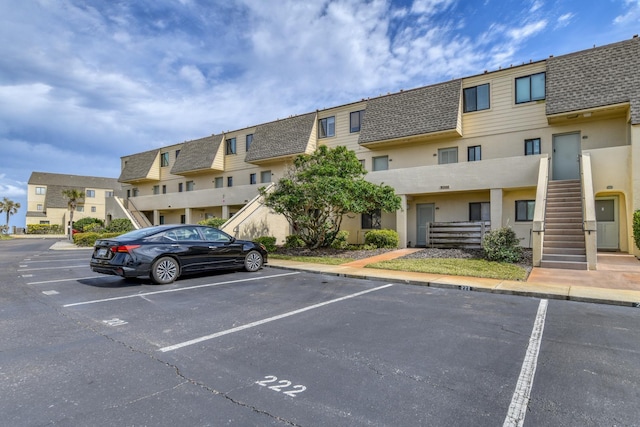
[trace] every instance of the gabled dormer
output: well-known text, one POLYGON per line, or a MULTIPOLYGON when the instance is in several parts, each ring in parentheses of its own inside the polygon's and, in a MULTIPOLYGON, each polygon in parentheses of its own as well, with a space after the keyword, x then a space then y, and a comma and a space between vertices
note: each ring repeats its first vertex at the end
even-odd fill
POLYGON ((185 176, 198 174, 200 173, 224 171, 224 160, 223 143, 224 135, 221 134, 190 141, 184 143, 181 148, 180 153, 176 160, 174 165, 171 170, 171 174, 185 176))
POLYGON ((371 149, 388 146, 394 144, 437 138, 458 137, 462 136, 461 101, 461 79, 448 82, 379 97, 368 100, 358 142, 361 145, 371 149))
POLYGON ((259 125, 253 135, 253 139, 245 158, 245 162, 256 164, 261 164, 276 160, 280 160, 311 152, 316 149, 315 142, 315 130, 316 114, 315 112, 259 125))
POLYGON ((156 149, 150 151, 122 157, 122 171, 118 181, 124 183, 133 184, 160 180, 160 149, 156 149))

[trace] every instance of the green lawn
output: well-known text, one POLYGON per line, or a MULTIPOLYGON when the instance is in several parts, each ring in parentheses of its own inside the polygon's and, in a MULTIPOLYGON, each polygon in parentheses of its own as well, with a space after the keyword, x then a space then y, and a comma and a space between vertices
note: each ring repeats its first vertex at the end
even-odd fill
MULTIPOLYGON (((425 259, 398 259, 368 264, 366 268, 371 268, 450 275, 490 278, 506 280, 526 280, 527 273, 525 269, 515 264, 494 262, 481 259, 435 258, 427 258, 425 259)), ((353 261, 356 259, 315 256, 294 256, 272 254, 268 256, 273 259, 289 260, 301 262, 334 265, 339 265, 353 261)))
POLYGON ((477 277, 510 280, 525 280, 527 274, 525 269, 514 264, 494 262, 480 259, 427 258, 429 259, 398 259, 368 264, 366 268, 373 268, 439 274, 477 277))

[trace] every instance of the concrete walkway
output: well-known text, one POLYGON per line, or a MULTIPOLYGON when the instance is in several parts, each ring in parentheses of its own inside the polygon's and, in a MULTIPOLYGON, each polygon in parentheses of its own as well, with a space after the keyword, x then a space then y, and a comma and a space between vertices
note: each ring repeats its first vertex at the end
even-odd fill
MULTIPOLYGON (((640 307, 640 261, 632 255, 619 253, 598 253, 598 269, 594 271, 586 271, 534 268, 526 281, 517 281, 422 273, 366 268, 367 264, 398 258, 421 249, 419 247, 392 251, 376 256, 339 265, 330 265, 273 259, 269 260, 268 266, 272 267, 348 277, 445 288, 544 298, 640 307)), ((60 240, 51 245, 52 250, 89 249, 76 247, 70 240, 60 240)))

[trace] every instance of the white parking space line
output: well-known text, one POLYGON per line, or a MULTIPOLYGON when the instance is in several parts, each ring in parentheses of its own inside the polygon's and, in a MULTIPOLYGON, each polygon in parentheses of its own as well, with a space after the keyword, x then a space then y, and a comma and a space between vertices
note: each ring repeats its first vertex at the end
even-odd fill
POLYGON ((74 268, 85 267, 89 268, 89 264, 87 262, 86 264, 78 265, 63 266, 55 267, 32 268, 20 269, 17 270, 18 272, 29 271, 47 270, 58 269, 74 268))
MULTIPOLYGON (((97 276, 94 276, 77 278, 63 279, 52 280, 44 281, 32 282, 28 282, 27 285, 32 285, 45 284, 62 282, 83 280, 101 278, 109 278, 109 276, 101 275, 97 276)), ((21 277, 32 277, 32 275, 24 275, 21 277)), ((122 278, 118 277, 116 278, 120 279, 122 278)))
POLYGON ((540 301, 537 314, 521 370, 507 415, 503 424, 503 427, 523 426, 535 374, 546 314, 548 304, 548 300, 544 299, 540 301))
POLYGON ((330 304, 353 298, 372 292, 393 286, 393 284, 388 284, 386 285, 349 295, 303 308, 254 322, 230 329, 177 344, 159 349, 162 352, 167 352, 195 344, 229 334, 237 332, 277 320, 299 314, 303 312, 321 307, 330 304))
POLYGON ((81 262, 85 261, 88 262, 90 258, 54 258, 56 259, 46 260, 36 260, 38 261, 31 260, 27 260, 21 261, 26 264, 43 263, 50 263, 62 261, 69 262, 77 262, 75 261, 81 262))
POLYGON ((178 292, 208 287, 211 287, 228 284, 246 282, 280 277, 301 274, 298 272, 290 272, 292 273, 287 273, 268 276, 262 276, 230 281, 206 284, 180 288, 169 289, 123 296, 110 298, 109 298, 66 304, 62 307, 69 307, 93 304, 107 302, 132 298, 141 297, 160 294, 174 292, 178 292))

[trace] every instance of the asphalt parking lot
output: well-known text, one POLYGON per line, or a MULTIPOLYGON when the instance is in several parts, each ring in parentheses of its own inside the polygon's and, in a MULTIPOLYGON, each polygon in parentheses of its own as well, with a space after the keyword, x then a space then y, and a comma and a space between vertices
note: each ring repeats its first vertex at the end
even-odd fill
POLYGON ((479 426, 518 425, 545 426, 569 425, 622 426, 640 425, 640 310, 632 308, 422 287, 266 268, 256 273, 228 272, 187 277, 165 286, 154 285, 147 279, 128 280, 95 274, 88 268, 89 250, 51 251, 47 241, 17 242, 0 242, 0 319, 2 343, 0 347, 0 409, 5 425, 242 425, 350 426, 361 425, 468 425, 479 426))

